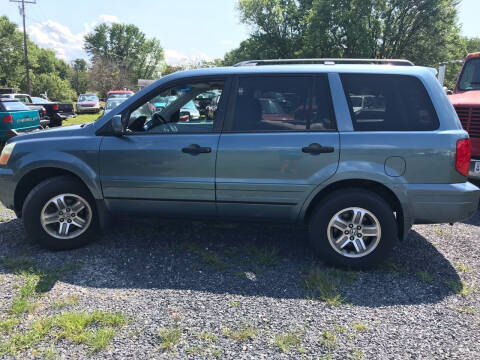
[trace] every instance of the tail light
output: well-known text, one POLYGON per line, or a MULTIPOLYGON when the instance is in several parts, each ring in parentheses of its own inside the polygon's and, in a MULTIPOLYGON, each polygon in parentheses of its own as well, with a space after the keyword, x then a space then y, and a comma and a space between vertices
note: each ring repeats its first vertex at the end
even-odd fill
POLYGON ((54 104, 52 107, 52 108, 54 111, 58 111, 59 109, 59 105, 58 104, 54 104))
POLYGON ((44 114, 46 114, 46 110, 44 107, 42 110, 42 114, 46 115, 44 114))
POLYGON ((5 124, 9 124, 13 123, 13 116, 10 114, 3 116, 3 123, 5 124))
POLYGON ((471 146, 470 139, 463 139, 457 141, 456 148, 456 170, 464 176, 468 176, 471 154, 471 146))

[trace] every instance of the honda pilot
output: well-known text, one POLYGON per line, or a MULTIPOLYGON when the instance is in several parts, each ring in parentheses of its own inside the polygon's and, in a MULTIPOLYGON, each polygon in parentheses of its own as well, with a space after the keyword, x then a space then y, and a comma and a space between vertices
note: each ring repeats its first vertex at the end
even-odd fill
POLYGON ((231 67, 190 70, 168 75, 135 94, 95 122, 16 136, 8 141, 0 156, 0 200, 23 220, 26 233, 44 247, 57 250, 77 248, 99 237, 99 228, 108 229, 111 214, 138 214, 169 218, 182 217, 287 222, 307 225, 309 241, 320 258, 332 265, 355 268, 370 267, 384 260, 397 242, 405 240, 413 224, 452 223, 470 217, 478 209, 480 190, 467 180, 470 161, 470 139, 462 127, 455 111, 431 69, 417 66, 402 60, 378 60, 350 61, 317 59, 306 61, 250 61, 231 67), (185 117, 181 109, 213 93, 219 96, 218 103, 209 116, 185 117), (154 98, 171 98, 164 107, 156 107, 154 98))

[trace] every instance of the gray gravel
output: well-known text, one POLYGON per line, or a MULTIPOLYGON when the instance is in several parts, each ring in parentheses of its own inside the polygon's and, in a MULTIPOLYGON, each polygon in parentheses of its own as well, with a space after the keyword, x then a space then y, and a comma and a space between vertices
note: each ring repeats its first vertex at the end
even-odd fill
MULTIPOLYGON (((94 358, 103 359, 211 358, 215 355, 227 359, 285 359, 289 358, 372 359, 480 359, 480 216, 480 212, 467 222, 450 225, 429 225, 415 226, 407 241, 396 248, 391 259, 379 270, 359 273, 356 280, 343 286, 340 293, 346 302, 339 306, 331 306, 315 298, 300 285, 305 270, 315 266, 324 269, 324 265, 315 260, 307 243, 305 228, 275 225, 153 220, 137 221, 124 218, 116 224, 116 229, 85 248, 63 252, 48 252, 25 239, 21 222, 10 212, 0 206, 0 257, 29 258, 42 268, 53 269, 66 264, 80 265, 78 269, 70 271, 43 296, 35 317, 57 312, 49 304, 68 295, 79 295, 79 303, 68 310, 92 311, 97 309, 124 312, 132 320, 121 329, 108 348, 92 354, 85 346, 49 338, 31 351, 20 354, 19 358, 30 358, 53 342, 59 358, 72 359, 94 358), (171 351, 162 350, 158 329, 175 326, 182 330, 181 342, 171 351), (284 354, 274 343, 275 336, 294 331, 302 341, 284 354), (237 341, 223 334, 222 329, 240 329, 244 327, 255 329, 254 338, 246 341, 237 341), (252 255, 252 248, 278 249, 278 254, 267 259, 277 261, 273 264, 264 264, 252 255), (467 294, 456 294, 448 284, 463 281, 467 294), (204 256, 205 252, 217 255, 222 262, 213 267, 204 256), (216 335, 213 341, 201 340, 195 335, 203 331, 216 335), (432 282, 420 280, 419 271, 429 272, 432 282), (335 336, 335 341, 325 341, 325 331, 335 336)), ((0 265, 0 317, 4 317, 22 278, 0 265)))

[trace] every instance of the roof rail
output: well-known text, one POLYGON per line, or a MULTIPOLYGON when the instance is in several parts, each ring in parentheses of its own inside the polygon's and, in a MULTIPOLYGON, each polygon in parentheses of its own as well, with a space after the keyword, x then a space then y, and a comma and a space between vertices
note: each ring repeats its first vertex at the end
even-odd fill
POLYGON ((365 59, 343 58, 309 58, 305 59, 279 59, 257 60, 251 60, 240 62, 234 65, 235 67, 246 66, 273 65, 300 64, 322 64, 326 65, 345 64, 382 64, 386 65, 407 66, 414 66, 414 63, 408 60, 402 59, 365 59))

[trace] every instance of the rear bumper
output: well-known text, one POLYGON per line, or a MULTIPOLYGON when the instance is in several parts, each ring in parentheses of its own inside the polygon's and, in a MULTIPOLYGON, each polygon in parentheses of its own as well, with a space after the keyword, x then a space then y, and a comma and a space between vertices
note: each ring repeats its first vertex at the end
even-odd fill
POLYGON ((426 223, 451 223, 463 220, 472 216, 478 209, 480 198, 480 189, 469 182, 464 183, 450 184, 411 184, 406 186, 410 203, 412 217, 415 223, 419 224, 426 223))
POLYGON ((14 209, 14 194, 15 186, 13 180, 13 172, 11 169, 5 168, 0 167, 0 200, 4 206, 10 209, 14 209))

